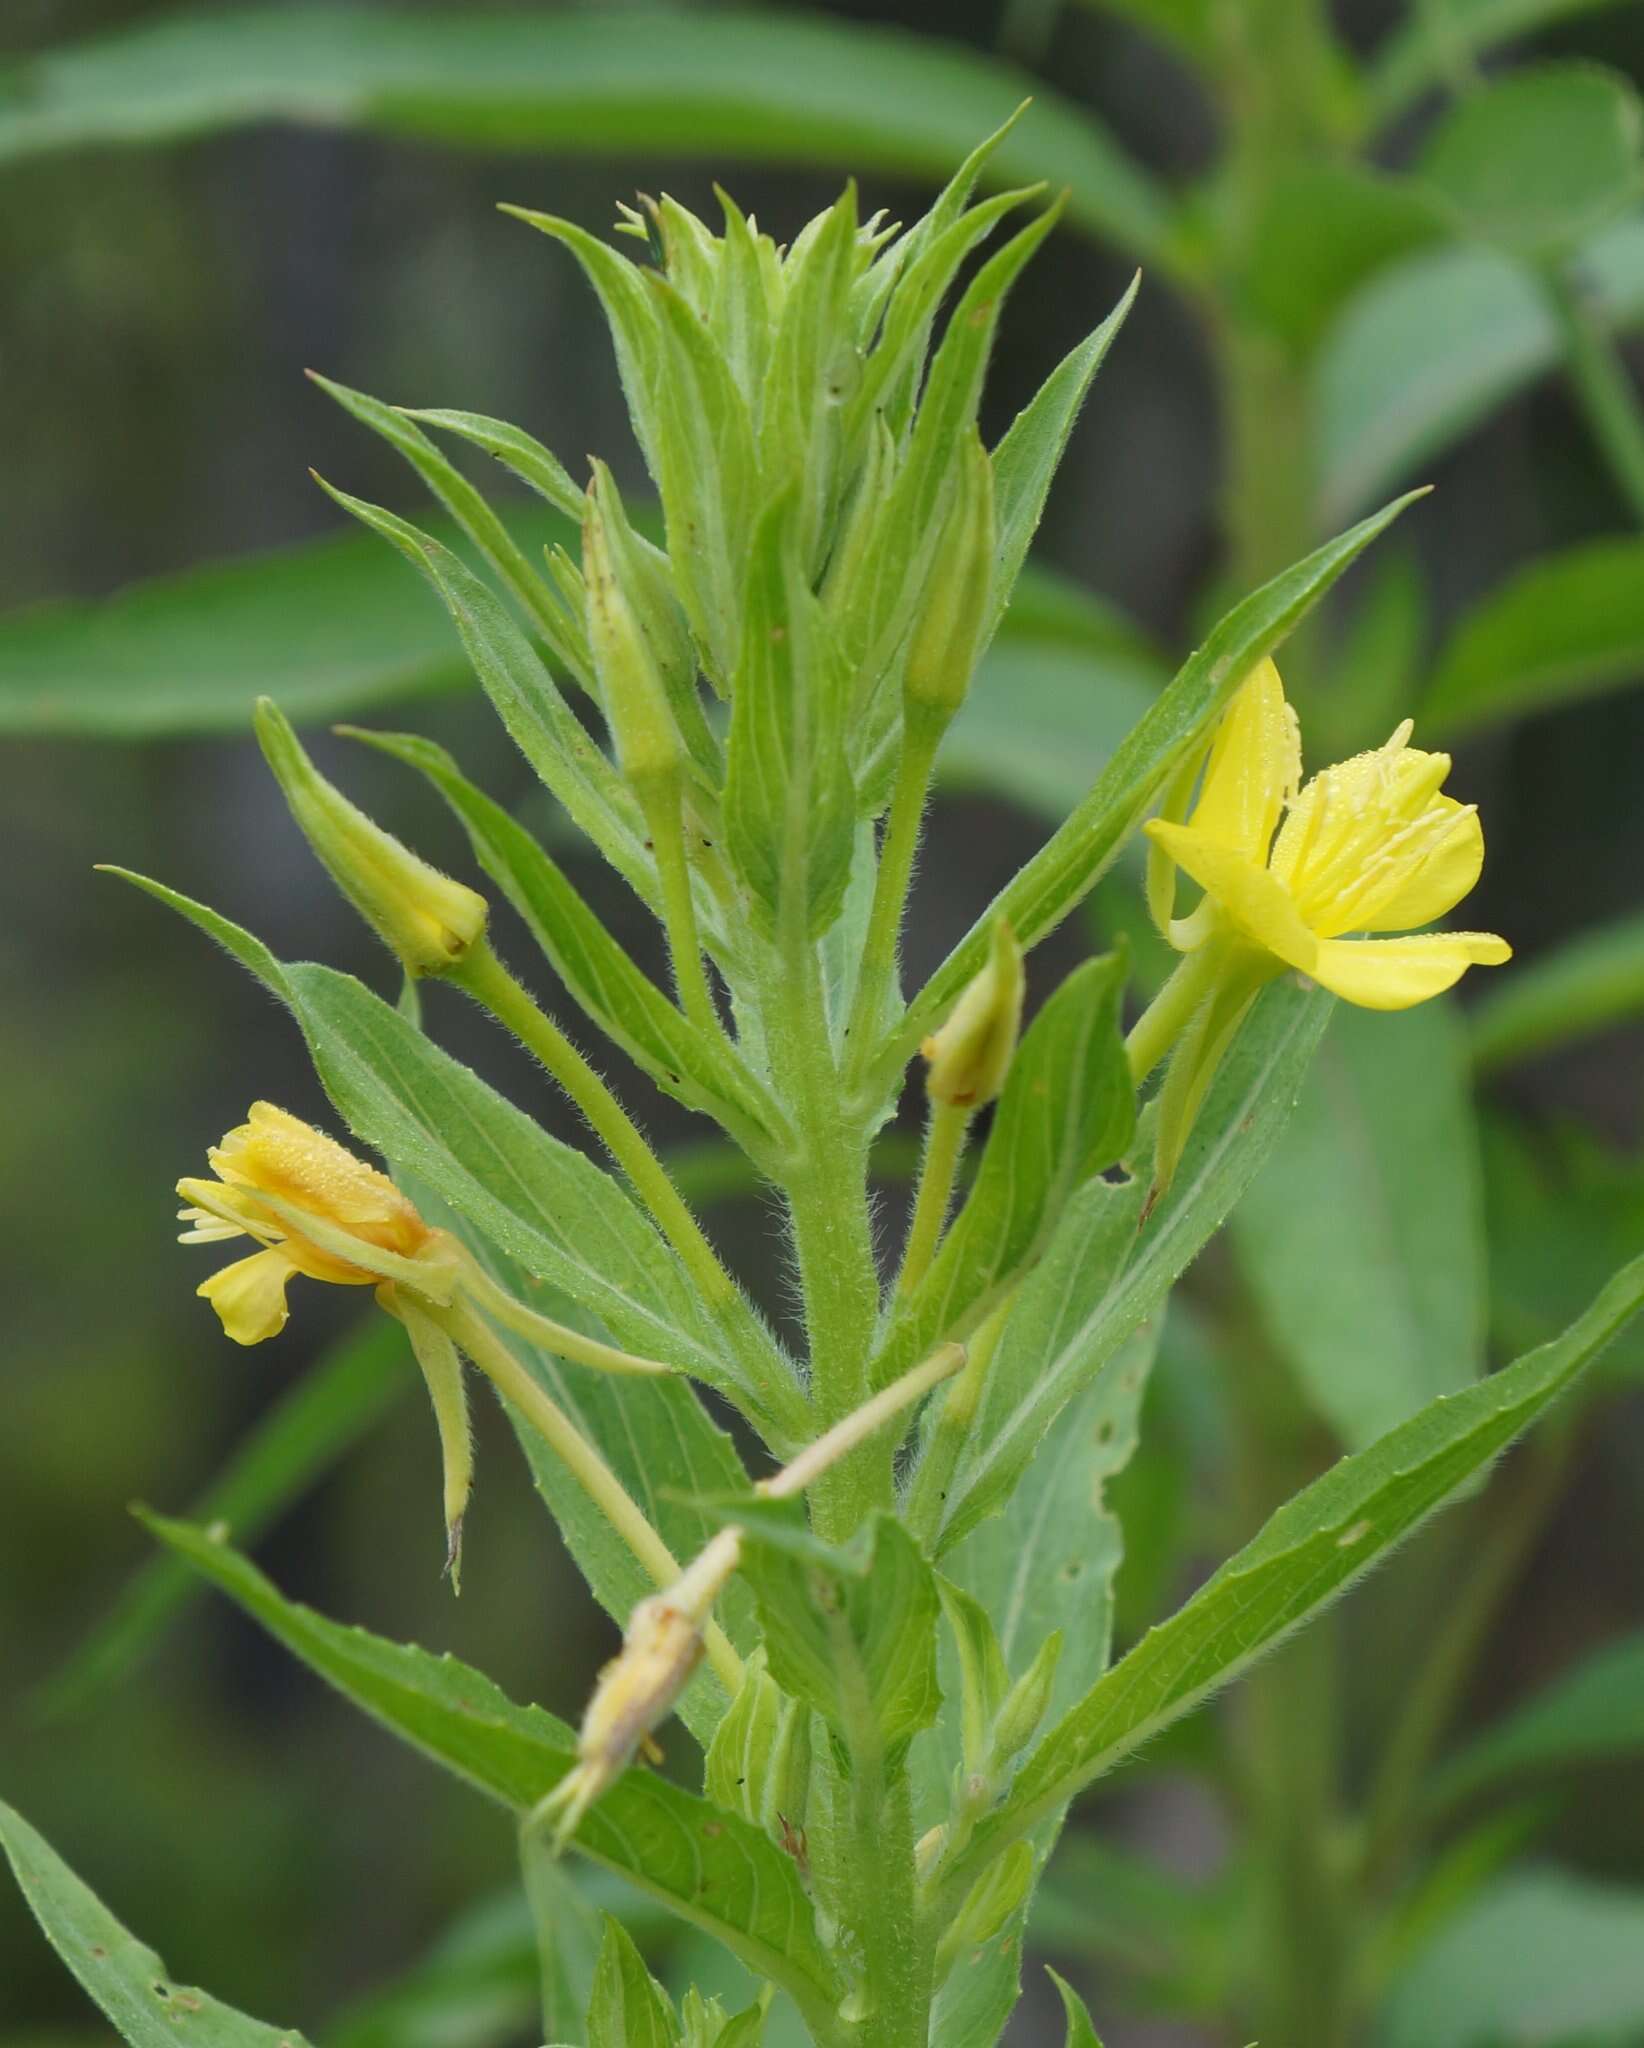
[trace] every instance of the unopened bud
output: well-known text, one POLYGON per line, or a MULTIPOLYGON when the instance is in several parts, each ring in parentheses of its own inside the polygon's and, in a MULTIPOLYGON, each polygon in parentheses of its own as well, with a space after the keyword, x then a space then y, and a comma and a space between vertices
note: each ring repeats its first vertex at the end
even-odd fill
POLYGON ((316 770, 287 720, 270 699, 260 699, 254 723, 262 750, 285 795, 294 819, 341 891, 413 976, 436 975, 449 972, 484 934, 489 913, 484 897, 445 875, 378 826, 316 770))
POLYGON ((1018 1040, 1025 984, 1022 952, 1009 922, 1001 917, 993 926, 988 962, 966 987, 944 1025, 925 1039, 920 1050, 928 1063, 927 1092, 933 1101, 974 1110, 993 1100, 1001 1090, 1018 1040))
POLYGON ((683 767, 684 751, 678 724, 669 700, 667 672, 654 636, 660 630, 636 588, 643 580, 634 573, 626 523, 608 471, 597 463, 587 492, 583 534, 583 572, 586 584, 589 642, 603 702, 622 771, 632 785, 652 785, 675 778, 683 767))
POLYGON ((1032 1741, 1049 1705, 1064 1637, 1059 1629, 1044 1639, 1029 1669, 1015 1682, 1001 1705, 993 1730, 993 1753, 995 1768, 1008 1762, 1032 1741))
POLYGON ((932 713, 945 724, 957 712, 967 692, 992 618, 997 539, 991 460, 974 430, 958 461, 954 495, 909 644, 903 690, 909 705, 932 713))
POLYGON ((975 1883, 939 1945, 939 1963, 969 1948, 978 1948, 999 1933, 1025 1900, 1033 1882, 1036 1861, 1031 1843, 1020 1839, 1001 1855, 975 1883))
POLYGON ((579 1732, 577 1765, 538 1807, 536 1819, 555 1822, 556 1842, 564 1843, 587 1810, 627 1767, 672 1710, 703 1657, 705 1627, 718 1594, 739 1565, 741 1532, 731 1527, 715 1536, 672 1586, 638 1604, 631 1615, 621 1651, 602 1671, 579 1732))

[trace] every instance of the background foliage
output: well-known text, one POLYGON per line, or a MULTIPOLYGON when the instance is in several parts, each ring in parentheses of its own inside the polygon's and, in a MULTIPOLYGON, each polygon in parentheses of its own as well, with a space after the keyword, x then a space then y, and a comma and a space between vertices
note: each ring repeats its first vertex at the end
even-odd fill
MULTIPOLYGON (((457 1653, 572 1719, 608 1646, 489 1414, 463 1601, 440 1586, 427 1434, 388 1344, 349 1349, 347 1303, 316 1302, 276 1352, 227 1355, 169 1248, 172 1179, 255 1093, 318 1112, 302 1051, 283 1016, 148 908, 88 874, 105 857, 198 886, 276 947, 383 977, 346 910, 320 885, 242 731, 259 688, 311 720, 419 696, 405 721, 453 745, 482 784, 523 804, 528 778, 472 700, 435 606, 369 536, 256 560, 338 530, 307 463, 384 503, 416 506, 403 472, 300 375, 518 420, 554 447, 597 450, 639 486, 597 313, 571 269, 491 210, 507 199, 604 226, 613 192, 666 189, 704 205, 718 176, 772 227, 816 211, 848 168, 900 212, 1040 79, 1002 170, 1070 186, 1068 222, 1018 287, 988 396, 990 440, 1144 263, 1142 296, 1100 376, 1051 504, 1038 558, 1100 607, 1042 581, 954 742, 952 787, 921 865, 912 972, 925 972, 1088 779, 1223 593, 1413 480, 1440 486, 1349 585, 1329 635, 1294 652, 1315 760, 1414 709, 1485 814, 1492 853, 1476 914, 1522 954, 1482 1007, 1338 1021, 1282 1149, 1169 1331, 1136 1462, 1114 1490, 1128 1528, 1118 1625, 1125 1642, 1260 1521, 1276 1478, 1236 1452, 1228 1402, 1255 1387, 1301 1475, 1561 1324, 1641 1236, 1640 1073, 1644 510, 1605 334, 1644 323, 1644 220, 1624 90, 1585 70, 1520 80, 1494 131, 1488 96, 1432 141, 1441 94, 1512 58, 1644 71, 1638 11, 1478 0, 1337 10, 1343 59, 1282 176, 1238 151, 1303 97, 1281 3, 1242 75, 1202 84, 1211 10, 1183 4, 624 9, 172 10, 23 0, 0 31, 0 251, 6 273, 0 420, 10 484, 0 583, 0 729, 6 736, 0 1038, 12 1079, 0 1173, 10 1312, 0 1393, 0 1788, 181 1968, 245 2009, 292 2012, 328 2043, 523 2039, 538 1995, 505 1827, 336 1705, 223 1608, 189 1609, 109 1685, 68 1657, 150 1548, 118 1503, 191 1504, 259 1416, 294 1401, 270 1462, 213 1505, 242 1535, 340 1413, 364 1440, 261 1548, 278 1582, 327 1610, 457 1653), (1240 252, 1207 322, 1206 250, 1240 252), (1575 300, 1544 287, 1570 247, 1582 251, 1575 300), (1243 184, 1205 186, 1231 139, 1243 184), (1326 1300, 1307 1278, 1329 1259, 1346 1277, 1326 1300)), ((1494 1616, 1465 1715, 1488 1733, 1435 1782, 1449 1855, 1387 1938, 1386 2041, 1485 2041, 1531 2009, 1536 2042, 1636 2038, 1644 1862, 1635 1633, 1644 1623, 1637 1337, 1562 1442, 1511 1462, 1491 1498, 1524 1577, 1494 1616), (1579 2001, 1547 2013, 1504 1970, 1577 1954, 1579 2001)), ((1109 2027, 1109 2044, 1219 2038, 1227 1888, 1240 1860, 1200 1727, 1117 1780, 1068 1849, 1038 1925, 1042 1946, 1109 2013, 1167 1974, 1213 2031, 1109 2027)), ((1477 1525, 1450 1521, 1379 1578, 1333 1628, 1346 1779, 1372 1777, 1416 1634, 1444 1625, 1477 1525)), ((0 1891, 0 2038, 14 2044, 101 2038, 13 1894, 0 1891)), ((777 1316, 788 1296, 770 1216, 734 1186, 714 1221, 738 1272, 777 1316)), ((389 762, 361 755, 347 772, 376 815, 457 862, 457 836, 389 762)), ((572 1136, 531 1070, 452 1002, 445 1039, 572 1136)), ((1045 1985, 1023 2007, 1020 2039, 1060 2038, 1060 2003, 1045 1985)), ((1097 929, 1130 922, 1111 889, 1097 929)))

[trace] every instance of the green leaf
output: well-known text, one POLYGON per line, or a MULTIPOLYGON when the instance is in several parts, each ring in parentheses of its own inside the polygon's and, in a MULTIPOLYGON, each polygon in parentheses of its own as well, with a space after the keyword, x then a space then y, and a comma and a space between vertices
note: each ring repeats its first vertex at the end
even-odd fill
POLYGON ((573 1871, 540 1833, 523 1826, 520 1833, 521 1874, 533 1937, 532 1944, 540 1995, 540 2031, 547 2039, 587 2048, 586 2016, 603 1933, 602 1918, 575 1883, 573 1871))
MULTIPOLYGON (((1540 287, 1521 265, 1492 249, 1464 247, 1422 251, 1384 270, 1351 299, 1324 339, 1313 373, 1312 425, 1320 521, 1333 526, 1428 463, 1564 357, 1564 339, 1540 287)), ((1577 258, 1585 300, 1599 324, 1618 334, 1644 320, 1644 219, 1621 221, 1588 243, 1577 258)))
POLYGON ((588 2017, 588 2048, 678 2048, 680 2029, 667 1996, 651 1976, 633 1942, 616 1918, 607 1914, 592 1989, 588 2017))
POLYGON ((1076 1189, 1121 1157, 1134 1132, 1135 1102, 1119 1024, 1127 961, 1120 952, 1081 964, 1050 996, 1029 1028, 1011 1064, 971 1189, 922 1282, 902 1301, 872 1374, 876 1384, 887 1384, 945 1340, 965 1337, 1040 1258, 1076 1189))
POLYGON ((1431 134, 1417 166, 1418 174, 1452 213, 1460 229, 1531 261, 1566 256, 1638 199, 1644 188, 1644 110, 1628 81, 1589 64, 1567 63, 1526 67, 1472 90, 1456 102, 1431 134))
POLYGON ((1523 37, 1609 5, 1614 0, 1435 0, 1435 4, 1411 7, 1402 21, 1377 48, 1366 77, 1370 103, 1378 122, 1387 123, 1407 109, 1411 103, 1435 87, 1470 89, 1477 79, 1476 59, 1503 42, 1523 37))
MULTIPOLYGON (((531 1811, 577 1762, 574 1731, 538 1707, 518 1707, 481 1674, 452 1658, 389 1642, 359 1628, 343 1626, 286 1599, 246 1559, 187 1524, 144 1517, 152 1529, 329 1684, 423 1753, 517 1812, 531 1811)), ((782 1985, 811 2014, 828 2007, 831 1970, 816 1937, 810 1909, 790 1861, 752 1827, 650 1772, 635 1769, 618 1780, 582 1820, 574 1845, 689 1922, 722 1940, 748 1967, 782 1985)))
POLYGON ((730 10, 704 15, 657 9, 578 15, 457 10, 415 13, 256 6, 159 20, 20 62, 0 123, 0 161, 93 145, 151 145, 273 119, 399 134, 486 148, 567 149, 776 160, 941 178, 1032 93, 1036 102, 1028 121, 998 147, 990 173, 1004 184, 1042 178, 1070 188, 1073 214, 1084 226, 1138 252, 1155 246, 1167 223, 1166 197, 1087 113, 1015 71, 946 42, 835 21, 730 10))
POLYGON ((859 1742, 863 1733, 854 1723, 859 1701, 867 1705, 880 1741, 892 1755, 934 1718, 941 1701, 936 1677, 936 1626, 939 1604, 934 1576, 904 1524, 882 1513, 867 1523, 847 1551, 834 1551, 828 1564, 800 1556, 755 1517, 745 1525, 743 1568, 758 1601, 771 1674, 786 1691, 817 1709, 840 1736, 859 1742))
POLYGON ((1067 2021, 1064 2048, 1102 2048, 1083 2001, 1068 1983, 1054 1969, 1046 1968, 1061 1997, 1067 2021))
POLYGON ((786 1820, 800 1821, 806 1810, 809 1783, 811 1714, 809 1708, 785 1694, 769 1674, 763 1647, 757 1647, 747 1660, 743 1682, 713 1737, 704 1763, 704 1788, 709 1799, 740 1814, 779 1838, 786 1820))
POLYGON ((593 695, 592 670, 581 618, 569 618, 499 515, 404 411, 310 371, 310 379, 360 422, 379 434, 407 460, 445 510, 453 517, 562 662, 593 695))
POLYGON ((1223 1064, 1171 1186, 1143 1223, 1146 1180, 1090 1183, 1070 1206, 1042 1262, 1021 1289, 988 1370, 980 1409, 948 1491, 937 1549, 944 1552, 1008 1500, 1065 1404, 1114 1368, 1121 1347, 1158 1309, 1173 1282, 1222 1222, 1272 1147, 1330 1011, 1330 999, 1279 983, 1264 994, 1223 1064))
POLYGON ((1626 1266, 1564 1336, 1472 1387, 1440 1399, 1366 1450, 1348 1457, 1290 1501, 1174 1615, 1125 1656, 1047 1736, 1024 1764, 1005 1806, 983 1823, 952 1875, 955 1889, 1006 1845, 1256 1661, 1267 1650, 1334 1600, 1537 1419, 1573 1383, 1644 1302, 1644 1257, 1626 1266))
MULTIPOLYGON (((467 681, 466 663, 432 614, 407 604, 403 570, 366 536, 344 535, 133 585, 107 599, 46 602, 0 617, 0 733, 140 739, 169 734, 247 731, 256 699, 272 695, 299 724, 454 689, 467 681)), ((564 522, 511 520, 516 535, 564 533, 564 522)))
POLYGON ((1612 538, 1541 556, 1489 594, 1459 622, 1441 651, 1422 708, 1423 730, 1456 738, 1516 718, 1560 708, 1644 680, 1644 541, 1612 538))
POLYGON ((1348 1449, 1361 1449, 1440 1395, 1469 1384, 1481 1370, 1485 1328, 1485 1274, 1481 1179, 1465 1030, 1456 1006, 1439 1000, 1392 1017, 1340 1006, 1285 1131, 1232 1218, 1233 1241, 1267 1328, 1312 1404, 1348 1449))
POLYGON ((551 452, 522 429, 506 421, 460 410, 417 408, 396 408, 402 417, 453 434, 484 450, 580 529, 586 510, 585 494, 551 452))
POLYGON ((636 804, 615 768, 586 732, 504 603, 448 550, 409 522, 327 485, 333 499, 394 545, 425 577, 449 611, 471 663, 504 726, 544 783, 580 828, 648 903, 654 894, 654 869, 646 852, 636 804))
POLYGON ((1138 274, 1113 311, 1086 340, 1069 353, 1014 421, 992 453, 998 542, 995 627, 1008 606, 1051 487, 1090 385, 1132 307, 1141 282, 1138 274))
POLYGON ((898 1067, 951 1006, 986 955, 993 922, 1001 914, 1009 919, 1025 949, 1039 942, 1092 888, 1155 801, 1173 769, 1201 741, 1251 667, 1276 648, 1349 566, 1411 501, 1408 497, 1391 504, 1262 586, 1224 617, 1139 722, 1073 813, 991 904, 914 999, 885 1056, 898 1067))
POLYGON ((755 534, 743 606, 741 651, 737 663, 723 808, 726 849, 771 928, 786 923, 814 938, 838 916, 849 879, 855 840, 855 798, 847 762, 844 691, 848 680, 802 566, 798 494, 789 489, 767 509, 755 534))
POLYGON ((1630 1756, 1644 1750, 1644 1635, 1644 1631, 1604 1646, 1496 1724, 1488 1727, 1441 1767, 1430 1788, 1431 1800, 1446 1807, 1527 1775, 1565 1769, 1573 1765, 1630 1756))
MULTIPOLYGON (((461 1914, 408 1969, 354 2001, 326 2024, 326 2048, 436 2048, 494 2048, 535 2028, 540 1989, 538 1960, 528 1911, 516 1885, 480 1900, 461 1914)), ((585 1999, 577 2007, 577 2024, 567 2031, 552 2029, 548 2039, 577 2042, 585 1999)))
POLYGON ((1600 1884, 1548 1866, 1505 1875, 1419 1954, 1391 1991, 1373 2031, 1374 2048, 1497 2048, 1505 2042, 1527 2048, 1626 2048, 1644 2028, 1644 1892, 1600 1884))
MULTIPOLYGON (((387 1319, 374 1315, 355 1332, 332 1347, 290 1388, 232 1452, 219 1474, 189 1510, 192 1519, 206 1525, 225 1522, 244 1542, 253 1540, 342 1458, 414 1383, 403 1333, 387 1319)), ((195 1589, 195 1580, 181 1560, 160 1555, 137 1571, 112 1608, 36 1696, 40 1711, 50 1717, 73 1713, 108 1693, 156 1643, 195 1589)))
POLYGON ((1471 1012, 1473 1055, 1479 1069, 1489 1072, 1633 1018, 1644 1010, 1644 914, 1582 932, 1519 968, 1471 1012))
POLYGON ((1248 316, 1298 357, 1309 355, 1330 322, 1352 293, 1388 264, 1447 233, 1443 206, 1412 181, 1359 165, 1325 162, 1303 164, 1281 173, 1272 181, 1249 237, 1250 258, 1243 285, 1248 316))
POLYGON ((634 962, 538 842, 503 809, 467 780, 445 748, 417 736, 350 730, 352 735, 418 769, 439 789, 466 828, 477 860, 520 914, 567 989, 589 1017, 667 1093, 752 1140, 755 1149, 768 1140, 777 1111, 732 1053, 702 1033, 634 962))
POLYGON ((293 2030, 272 2027, 225 2006, 204 1992, 176 1984, 158 1955, 129 1933, 17 1812, 0 1803, 0 1839, 24 1897, 57 1954, 131 2048, 170 2048, 179 2041, 199 2043, 201 2048, 306 2048, 302 2036, 293 2030))

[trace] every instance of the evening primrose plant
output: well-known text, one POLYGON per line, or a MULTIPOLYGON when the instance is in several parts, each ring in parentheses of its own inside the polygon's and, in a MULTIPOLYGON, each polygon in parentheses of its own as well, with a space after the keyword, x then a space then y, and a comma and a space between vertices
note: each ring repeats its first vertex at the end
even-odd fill
MULTIPOLYGON (((348 1143, 262 1101, 180 1185, 187 1241, 239 1253, 198 1288, 239 1345, 275 1339, 305 1287, 363 1287, 405 1330, 437 1422, 448 1563, 483 1570, 467 1409, 476 1374, 498 1392, 571 1555, 624 1638, 575 1730, 454 1661, 344 1627, 286 1600, 220 1529, 150 1519, 155 1533, 364 1710, 513 1811, 534 1870, 549 2041, 715 2048, 808 2039, 826 2048, 981 2048, 1000 2039, 1019 1994, 1029 1908, 1072 1800, 1339 1594, 1552 1403, 1644 1296, 1644 1265, 1629 1267, 1567 1336, 1407 1422, 1297 1495, 1176 1612, 1109 1668, 1117 1536, 1103 1488, 1128 1457, 1169 1291, 1269 1155, 1337 997, 1378 1010, 1417 1004, 1509 950, 1494 936, 1421 931, 1467 895, 1483 861, 1480 822, 1402 725, 1385 747, 1301 780, 1301 739, 1271 653, 1403 506, 1371 517, 1240 602, 1188 660, 1079 804, 919 989, 904 987, 899 948, 941 741, 1010 600, 1063 447, 1130 300, 1068 357, 991 449, 976 425, 991 341, 1013 281, 1056 224, 1037 188, 974 201, 986 143, 911 228, 859 215, 852 190, 780 246, 724 196, 712 225, 667 198, 622 213, 627 252, 557 217, 519 213, 579 265, 603 304, 661 527, 632 514, 601 461, 583 484, 528 434, 469 412, 408 412, 325 386, 405 455, 474 544, 486 576, 410 522, 327 486, 432 585, 504 725, 556 804, 661 929, 669 983, 648 974, 538 841, 427 739, 357 734, 427 779, 464 828, 484 891, 440 873, 327 782, 275 705, 260 708, 257 733, 299 828, 402 971, 395 1002, 322 965, 280 962, 252 935, 159 882, 140 882, 215 938, 290 1008, 348 1143), (605 1046, 736 1145, 782 1207, 804 1340, 790 1346, 754 1308, 601 1064, 605 1046), (600 1863, 728 1952, 740 1992, 669 1997, 616 1917, 580 1973, 545 1854, 600 1863), (1148 854, 1150 907, 1181 965, 1128 1030, 1125 956, 1094 957, 1048 987, 1034 953, 1129 847, 1148 854), (528 1049, 587 1124, 589 1150, 568 1147, 438 1045, 437 983, 475 1002, 528 1049), (432 435, 482 449, 573 522, 581 544, 529 559, 432 435), (929 1115, 910 1223, 899 1244, 869 1192, 873 1146, 912 1079, 929 1115), (664 1775, 656 1736, 677 1719, 694 1754, 664 1775), (499 898, 531 941, 492 937, 499 898)), ((64 1953, 127 2035, 129 1947, 64 1953)), ((206 2002, 223 2042, 295 2041, 206 2002)), ((73 1884, 37 1837, 13 1835, 56 1886, 73 1884)), ((1096 2038, 1066 1986, 1068 2043, 1096 2038)))

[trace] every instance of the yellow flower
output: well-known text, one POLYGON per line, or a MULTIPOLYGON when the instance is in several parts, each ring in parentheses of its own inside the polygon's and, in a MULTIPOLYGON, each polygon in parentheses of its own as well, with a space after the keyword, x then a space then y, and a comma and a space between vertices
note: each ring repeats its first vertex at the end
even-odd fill
POLYGON ((1273 663, 1265 660, 1242 686, 1220 726, 1208 759, 1198 800, 1184 824, 1156 818, 1145 827, 1155 844, 1205 891, 1205 904, 1190 919, 1172 921, 1169 936, 1183 951, 1225 930, 1353 1003, 1380 1011, 1405 1009, 1449 989, 1472 964, 1500 965, 1512 955, 1507 942, 1491 933, 1414 931, 1449 912, 1475 885, 1482 867, 1484 839, 1475 808, 1441 794, 1451 757, 1410 748, 1411 723, 1403 722, 1383 747, 1323 770, 1298 790, 1301 765, 1299 730, 1273 663), (1415 934, 1393 938, 1346 937, 1381 933, 1415 934))
POLYGON ((217 1180, 182 1179, 176 1189, 188 1204, 179 1217, 191 1227, 180 1236, 184 1243, 212 1243, 248 1235, 264 1248, 216 1273, 196 1290, 215 1308, 230 1339, 248 1346, 278 1334, 287 1320, 286 1286, 296 1272, 339 1285, 378 1285, 424 1254, 441 1238, 386 1176, 313 1127, 264 1101, 253 1104, 246 1123, 229 1132, 207 1155, 217 1180))

